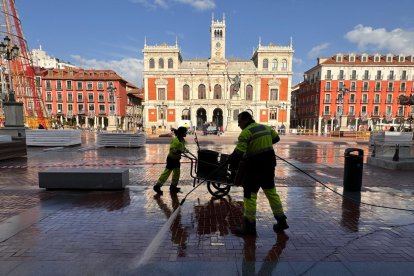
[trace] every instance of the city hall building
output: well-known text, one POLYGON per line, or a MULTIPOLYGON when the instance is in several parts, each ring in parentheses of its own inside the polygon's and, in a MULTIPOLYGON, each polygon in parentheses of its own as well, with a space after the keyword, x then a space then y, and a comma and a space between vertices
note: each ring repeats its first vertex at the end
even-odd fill
POLYGON ((149 45, 145 42, 143 51, 144 57, 144 127, 149 128, 154 127, 166 129, 177 127, 181 120, 190 120, 192 125, 200 129, 207 123, 219 127, 225 131, 238 131, 237 117, 240 112, 245 111, 251 112, 257 122, 277 127, 283 126, 289 129, 292 70, 293 49, 291 40, 288 46, 282 46, 273 44, 263 45, 259 42, 250 59, 235 59, 226 57, 226 24, 224 16, 221 21, 212 18, 210 30, 211 35, 210 44, 210 57, 203 59, 192 59, 184 60, 177 42, 173 45, 162 44, 158 45, 149 45))

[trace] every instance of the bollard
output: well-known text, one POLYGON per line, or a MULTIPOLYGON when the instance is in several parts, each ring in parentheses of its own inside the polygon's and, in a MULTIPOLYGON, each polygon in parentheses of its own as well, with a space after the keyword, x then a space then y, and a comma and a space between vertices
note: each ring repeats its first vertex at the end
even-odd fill
POLYGON ((344 178, 343 181, 344 191, 361 191, 362 182, 363 162, 363 150, 356 148, 349 148, 345 150, 344 178), (357 152, 357 155, 350 153, 357 152))
POLYGON ((399 144, 396 144, 395 151, 394 155, 392 160, 395 161, 399 161, 399 144))

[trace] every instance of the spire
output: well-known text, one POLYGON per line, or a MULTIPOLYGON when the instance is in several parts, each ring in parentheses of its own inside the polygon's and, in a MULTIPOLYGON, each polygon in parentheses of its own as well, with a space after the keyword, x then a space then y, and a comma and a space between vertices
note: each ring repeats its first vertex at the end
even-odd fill
POLYGON ((178 36, 176 34, 176 39, 175 46, 178 47, 178 36))
POLYGON ((214 11, 212 14, 212 19, 211 19, 213 23, 214 21, 214 11))
POLYGON ((144 38, 144 47, 148 46, 147 45, 146 35, 144 38))
POLYGON ((290 48, 293 48, 293 39, 294 38, 290 37, 290 48))
POLYGON ((223 13, 223 23, 225 23, 225 13, 223 13))
POLYGON ((261 46, 261 37, 259 35, 259 46, 261 46))

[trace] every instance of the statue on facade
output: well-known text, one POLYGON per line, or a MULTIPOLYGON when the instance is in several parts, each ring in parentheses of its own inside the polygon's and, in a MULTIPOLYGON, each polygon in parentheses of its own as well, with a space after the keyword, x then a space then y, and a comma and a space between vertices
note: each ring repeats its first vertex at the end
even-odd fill
POLYGON ((233 78, 231 78, 228 73, 227 75, 229 80, 229 81, 233 86, 233 90, 235 93, 239 93, 238 92, 240 88, 241 82, 241 76, 240 72, 233 78))
POLYGON ((401 105, 414 105, 414 94, 410 94, 412 95, 406 95, 408 96, 402 95, 399 96, 399 101, 401 105))

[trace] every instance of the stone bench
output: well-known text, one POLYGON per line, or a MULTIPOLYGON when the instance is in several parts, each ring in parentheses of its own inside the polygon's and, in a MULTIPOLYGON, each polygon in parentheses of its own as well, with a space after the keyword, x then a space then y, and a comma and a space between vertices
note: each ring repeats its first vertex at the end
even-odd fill
POLYGON ((93 190, 117 190, 124 189, 129 183, 129 169, 112 168, 98 169, 68 168, 54 168, 39 172, 39 187, 49 189, 70 189, 93 190))
POLYGON ((55 130, 37 129, 35 130, 26 130, 26 142, 27 146, 53 147, 60 146, 73 146, 81 144, 81 130, 70 130, 72 129, 64 130, 55 130))
POLYGON ((111 147, 119 147, 134 148, 143 147, 146 142, 146 138, 145 133, 141 132, 137 133, 117 133, 101 132, 96 134, 97 138, 96 139, 98 146, 111 147))

